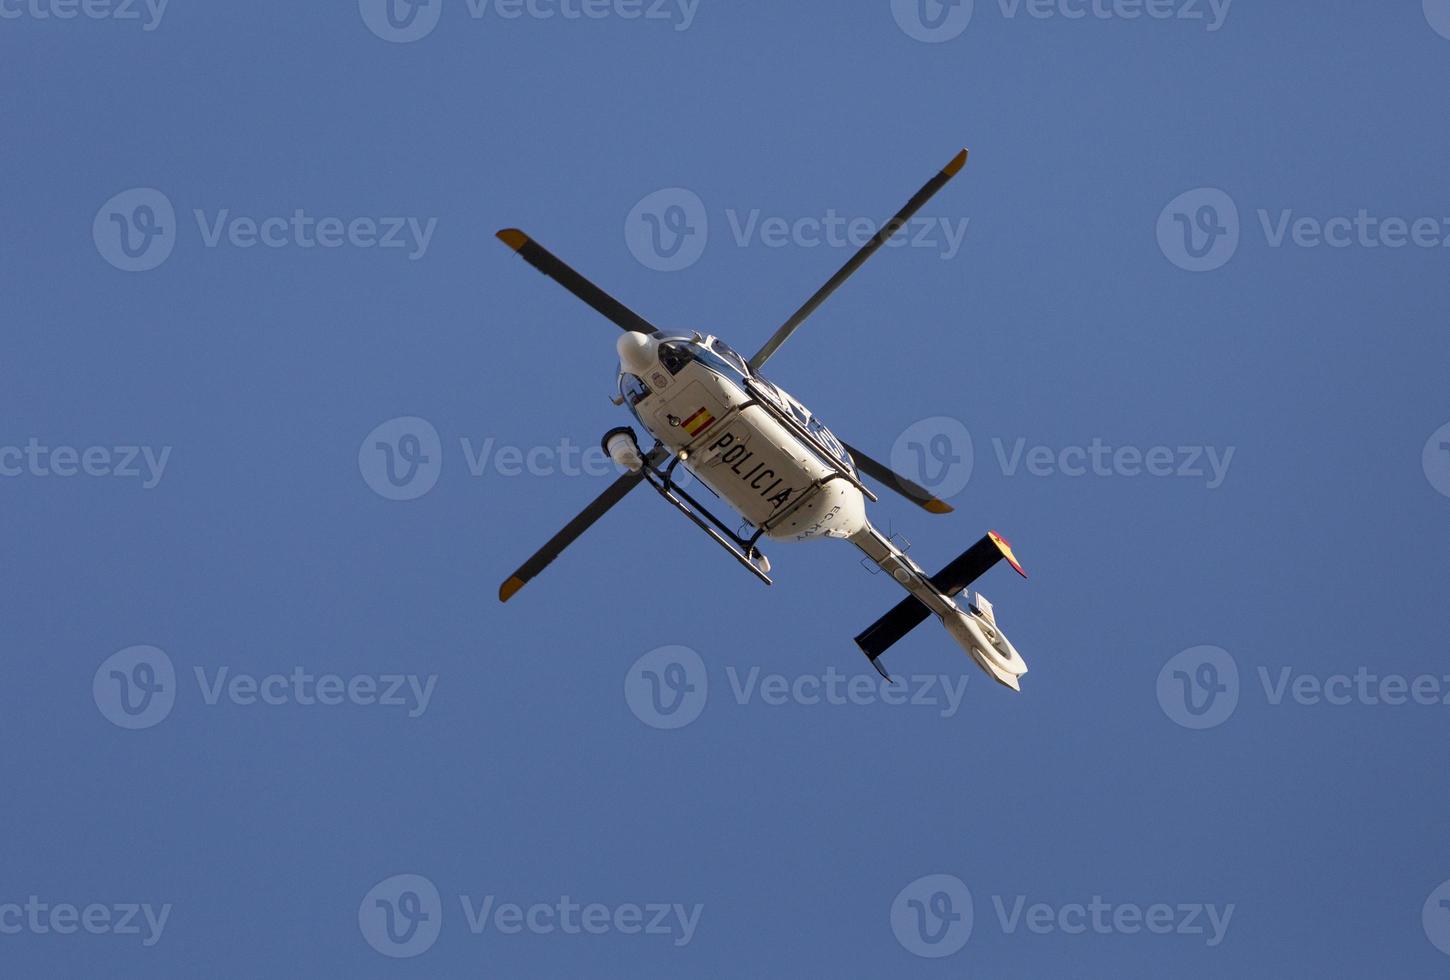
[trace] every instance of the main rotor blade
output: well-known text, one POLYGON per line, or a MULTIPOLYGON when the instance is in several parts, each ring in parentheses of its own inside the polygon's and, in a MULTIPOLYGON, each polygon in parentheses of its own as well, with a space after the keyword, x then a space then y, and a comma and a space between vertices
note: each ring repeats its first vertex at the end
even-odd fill
POLYGON ((576 296, 627 332, 654 333, 656 328, 533 240, 519 229, 505 229, 495 233, 497 237, 520 255, 531 265, 559 283, 576 296))
POLYGON ((530 580, 537 575, 557 557, 565 548, 582 534, 635 487, 645 480, 644 469, 636 473, 626 473, 618 479, 526 562, 500 587, 499 596, 501 602, 506 602, 530 580))
POLYGON ((952 512, 953 508, 916 483, 894 472, 888 467, 848 444, 843 443, 844 447, 851 456, 860 470, 889 489, 893 490, 932 513, 943 514, 952 512))
POLYGON ((839 271, 778 329, 769 340, 748 362, 751 370, 758 370, 813 312, 913 216, 939 190, 964 167, 969 152, 963 149, 908 202, 905 207, 848 261, 839 271))

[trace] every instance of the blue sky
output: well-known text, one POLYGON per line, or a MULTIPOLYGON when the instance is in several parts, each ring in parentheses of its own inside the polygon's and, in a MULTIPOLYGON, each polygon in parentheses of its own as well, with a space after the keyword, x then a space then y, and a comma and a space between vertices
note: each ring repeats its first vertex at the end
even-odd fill
POLYGON ((0 849, 0 970, 16 977, 315 977, 1142 976, 1437 975, 1450 951, 1450 794, 1438 753, 1450 708, 1441 608, 1450 517, 1446 137, 1438 96, 1450 79, 1450 3, 1212 4, 1205 0, 759 2, 579 0, 199 4, 1 0, 0 463, 9 684, 0 687, 4 847, 0 849), (774 357, 767 372, 852 443, 910 470, 957 507, 940 518, 884 494, 871 515, 935 568, 994 527, 1010 538, 1032 579, 998 568, 980 583, 1031 668, 1020 696, 995 686, 930 622, 886 655, 905 693, 883 692, 850 638, 900 598, 843 543, 774 546, 767 590, 646 491, 636 492, 505 608, 499 581, 612 479, 595 447, 626 415, 609 404, 617 329, 513 257, 492 234, 518 225, 658 325, 715 332, 748 354, 850 255, 852 245, 965 145, 972 158, 898 247, 882 251, 774 357))

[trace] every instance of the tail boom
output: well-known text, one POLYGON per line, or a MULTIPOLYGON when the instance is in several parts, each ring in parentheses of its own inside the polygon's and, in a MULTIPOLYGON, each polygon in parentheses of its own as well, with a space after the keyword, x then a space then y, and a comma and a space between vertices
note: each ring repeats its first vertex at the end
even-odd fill
POLYGON ((928 577, 897 546, 870 527, 853 540, 868 556, 911 593, 854 639, 877 670, 887 676, 879 661, 880 655, 934 613, 940 618, 952 636, 988 674, 1006 686, 1019 691, 1018 679, 1028 669, 1015 649, 997 627, 990 607, 981 602, 963 609, 953 599, 1003 559, 1025 578, 1025 573, 1007 541, 993 530, 934 575, 928 577))

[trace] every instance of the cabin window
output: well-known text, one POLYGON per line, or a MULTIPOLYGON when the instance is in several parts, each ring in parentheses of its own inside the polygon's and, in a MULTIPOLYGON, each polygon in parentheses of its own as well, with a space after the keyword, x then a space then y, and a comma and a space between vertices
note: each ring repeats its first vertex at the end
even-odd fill
POLYGON ((816 419, 812 417, 808 429, 815 438, 851 470, 854 471, 854 463, 842 445, 830 431, 816 419))
POLYGON ((650 394, 651 390, 642 379, 632 374, 625 373, 620 376, 620 390, 627 403, 631 407, 635 406, 638 402, 650 394))

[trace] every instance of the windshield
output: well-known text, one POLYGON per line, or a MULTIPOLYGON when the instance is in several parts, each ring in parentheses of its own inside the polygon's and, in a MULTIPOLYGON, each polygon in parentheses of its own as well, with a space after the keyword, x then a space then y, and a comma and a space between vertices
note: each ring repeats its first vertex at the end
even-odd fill
POLYGON ((638 376, 623 372, 619 377, 619 384, 621 396, 625 399, 626 403, 632 408, 641 400, 650 394, 651 390, 638 376))
POLYGON ((742 375, 746 375, 750 373, 745 359, 723 341, 717 338, 711 338, 710 343, 712 349, 724 359, 742 375))

